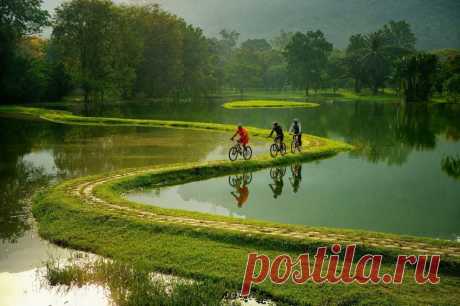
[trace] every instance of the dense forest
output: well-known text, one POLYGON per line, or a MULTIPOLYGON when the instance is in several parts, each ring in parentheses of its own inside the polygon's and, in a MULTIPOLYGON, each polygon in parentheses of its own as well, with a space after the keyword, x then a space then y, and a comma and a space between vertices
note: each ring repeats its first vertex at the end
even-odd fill
MULTIPOLYGON (((70 93, 79 93, 86 103, 102 101, 108 98, 161 98, 192 99, 221 93, 221 89, 234 89, 242 94, 249 89, 258 88, 268 91, 302 89, 307 97, 312 91, 330 90, 334 92, 340 88, 352 88, 358 93, 365 89, 378 96, 386 87, 410 101, 428 101, 435 93, 454 100, 458 99, 460 90, 460 53, 453 48, 427 52, 416 51, 418 38, 407 20, 391 21, 372 31, 355 33, 349 36, 345 48, 340 49, 330 41, 322 28, 292 32, 282 30, 269 39, 263 38, 242 39, 240 33, 232 29, 222 29, 217 37, 207 37, 200 28, 189 24, 183 19, 161 9, 157 4, 117 4, 108 0, 70 0, 59 5, 51 16, 43 7, 41 0, 8 0, 1 3, 0 36, 1 47, 0 96, 3 103, 25 102, 58 100, 70 93), (50 39, 34 35, 47 26, 52 28, 50 39)), ((322 21, 324 28, 331 22, 322 21)))

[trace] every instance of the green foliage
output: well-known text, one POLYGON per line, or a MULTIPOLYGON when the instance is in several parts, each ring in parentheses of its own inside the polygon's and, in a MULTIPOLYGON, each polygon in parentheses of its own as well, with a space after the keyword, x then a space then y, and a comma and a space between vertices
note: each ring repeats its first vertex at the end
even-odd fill
POLYGON ((355 91, 360 92, 362 87, 366 85, 370 87, 375 95, 379 89, 384 87, 386 81, 388 81, 393 72, 392 68, 397 60, 403 56, 415 51, 415 43, 416 39, 408 23, 404 21, 396 22, 392 21, 381 29, 366 35, 358 34, 351 36, 346 52, 346 63, 349 76, 353 78, 355 83, 355 91))
POLYGON ((244 101, 234 101, 223 104, 223 107, 229 109, 236 109, 259 108, 298 108, 296 107, 305 108, 310 108, 319 107, 320 105, 316 103, 300 102, 285 101, 267 100, 246 100, 244 101))
POLYGON ((451 77, 445 82, 445 89, 447 93, 449 99, 450 99, 456 102, 459 101, 460 97, 460 74, 456 74, 451 77))
POLYGON ((420 53, 415 55, 404 57, 400 60, 397 66, 397 78, 400 83, 401 89, 407 102, 411 102, 428 101, 432 94, 434 87, 436 74, 438 66, 438 59, 436 55, 420 53))
POLYGON ((299 32, 296 33, 286 47, 284 53, 287 61, 289 78, 295 87, 305 88, 307 96, 309 93, 309 89, 314 86, 319 86, 318 82, 327 65, 328 57, 333 48, 331 43, 326 40, 323 33, 319 30, 314 32, 310 31, 304 34, 299 32))
POLYGON ((37 33, 44 26, 48 24, 48 13, 40 8, 42 0, 5 0, 0 2, 0 84, 0 95, 1 103, 13 102, 25 99, 33 101, 41 98, 46 87, 46 77, 45 68, 42 62, 29 54, 22 52, 20 45, 26 35, 37 33))

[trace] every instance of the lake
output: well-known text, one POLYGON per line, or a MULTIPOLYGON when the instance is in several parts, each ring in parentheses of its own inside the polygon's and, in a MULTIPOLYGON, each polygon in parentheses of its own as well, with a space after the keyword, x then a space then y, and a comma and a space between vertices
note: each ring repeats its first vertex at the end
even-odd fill
MULTIPOLYGON (((269 128, 274 120, 287 127, 293 118, 300 119, 304 132, 320 136, 343 140, 356 146, 357 150, 328 159, 279 169, 269 169, 242 176, 224 177, 177 186, 129 194, 128 197, 146 204, 245 218, 267 220, 286 223, 369 230, 459 240, 460 234, 460 179, 442 166, 445 158, 460 155, 460 105, 444 104, 412 107, 393 104, 365 103, 324 103, 318 108, 310 109, 228 110, 221 107, 221 101, 193 103, 154 102, 132 103, 109 103, 90 114, 119 117, 166 119, 229 123, 269 128)), ((184 162, 226 159, 230 134, 176 129, 67 126, 45 122, 0 117, 0 239, 0 288, 17 276, 18 283, 22 274, 41 265, 50 253, 65 254, 64 250, 50 245, 37 237, 35 226, 31 220, 28 198, 36 190, 64 179, 133 167, 184 162)), ((268 146, 257 142, 255 155, 268 150, 268 146)), ((81 106, 65 107, 77 114, 83 113, 81 106)), ((28 283, 20 284, 27 289, 28 283)))

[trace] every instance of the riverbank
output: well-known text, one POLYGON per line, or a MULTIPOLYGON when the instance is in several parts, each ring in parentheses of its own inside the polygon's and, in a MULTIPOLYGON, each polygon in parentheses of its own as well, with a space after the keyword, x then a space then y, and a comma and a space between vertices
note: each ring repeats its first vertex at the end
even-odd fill
MULTIPOLYGON (((393 89, 386 88, 377 94, 373 94, 370 90, 364 89, 361 93, 357 93, 349 89, 326 90, 312 91, 307 97, 304 90, 279 90, 267 91, 255 89, 251 89, 246 91, 242 94, 230 91, 224 91, 218 96, 230 99, 246 99, 250 100, 267 99, 302 101, 308 101, 313 103, 332 102, 355 102, 376 103, 397 104, 402 102, 402 97, 397 94, 393 89)), ((426 103, 431 104, 450 103, 454 104, 459 102, 448 101, 444 96, 434 96, 431 100, 426 103)))

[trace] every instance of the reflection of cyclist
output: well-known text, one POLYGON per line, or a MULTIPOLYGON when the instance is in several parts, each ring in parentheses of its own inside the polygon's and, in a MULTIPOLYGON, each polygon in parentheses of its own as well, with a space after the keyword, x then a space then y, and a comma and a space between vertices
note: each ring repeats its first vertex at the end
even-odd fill
POLYGON ((239 135, 239 139, 238 142, 242 144, 244 148, 249 144, 249 133, 247 129, 245 128, 240 124, 239 123, 237 130, 233 136, 231 138, 232 142, 236 136, 239 135))
POLYGON ((297 137, 299 146, 302 146, 301 133, 301 125, 298 119, 294 119, 292 124, 289 130, 289 132, 294 134, 297 137))
POLYGON ((282 171, 280 169, 275 177, 272 177, 273 181, 273 183, 269 185, 273 193, 273 196, 275 199, 281 195, 283 190, 284 184, 282 171))
POLYGON ((273 133, 276 133, 275 142, 277 142, 282 143, 284 139, 284 135, 282 127, 276 122, 274 122, 272 126, 272 129, 270 134, 269 137, 272 137, 273 133))
POLYGON ((296 193, 299 189, 302 178, 302 165, 300 164, 295 164, 291 166, 292 177, 289 178, 289 180, 293 189, 293 192, 296 193))
POLYGON ((242 207, 247 201, 249 196, 249 190, 247 186, 246 182, 242 177, 237 179, 236 185, 235 187, 235 191, 231 192, 232 195, 235 199, 237 203, 238 207, 242 207))

